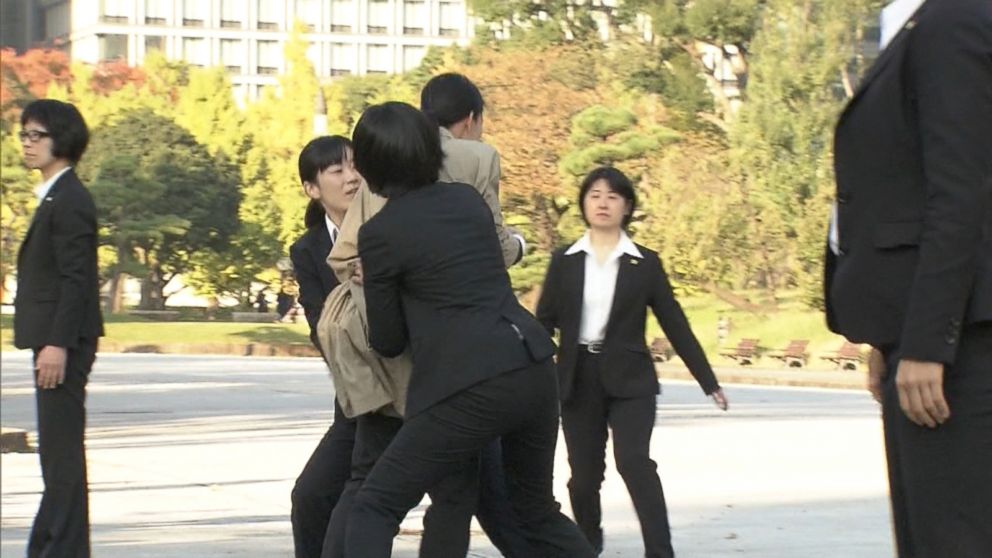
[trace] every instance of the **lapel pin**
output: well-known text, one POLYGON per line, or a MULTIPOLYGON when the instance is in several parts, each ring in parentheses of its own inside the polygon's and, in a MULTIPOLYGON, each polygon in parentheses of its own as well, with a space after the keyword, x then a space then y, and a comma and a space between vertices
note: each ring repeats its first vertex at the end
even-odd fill
POLYGON ((639 261, 639 260, 635 258, 631 258, 629 262, 633 265, 638 265, 639 261))
POLYGON ((50 196, 45 198, 45 201, 51 201, 54 199, 50 196))
POLYGON ((916 24, 916 20, 912 19, 905 24, 904 29, 908 31, 914 28, 916 24))

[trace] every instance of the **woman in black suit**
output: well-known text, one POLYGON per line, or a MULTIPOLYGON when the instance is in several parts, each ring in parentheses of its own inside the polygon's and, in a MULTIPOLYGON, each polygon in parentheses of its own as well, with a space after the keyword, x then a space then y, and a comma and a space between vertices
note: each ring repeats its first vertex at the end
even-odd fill
MULTIPOLYGON (((299 156, 299 174, 304 190, 310 201, 305 214, 306 233, 290 247, 290 254, 295 275, 300 288, 300 298, 310 329, 310 338, 320 351, 316 328, 326 297, 338 283, 326 262, 345 214, 362 180, 353 167, 351 141, 341 136, 317 137, 306 145, 299 156)), ((320 442, 297 479, 291 496, 292 504, 291 516, 296 558, 320 558, 331 514, 349 477, 355 434, 355 421, 346 417, 335 399, 334 421, 320 442)))
POLYGON ((714 374, 676 299, 657 253, 632 242, 625 232, 637 203, 631 180, 618 170, 604 166, 591 172, 581 184, 579 202, 588 230, 578 242, 553 254, 537 309, 538 320, 553 334, 557 329, 561 336, 557 364, 562 404, 562 421, 572 476, 568 484, 573 512, 580 527, 597 552, 603 548, 599 491, 605 474, 605 450, 608 426, 613 432, 615 462, 631 497, 640 522, 647 558, 674 557, 662 485, 649 453, 659 385, 645 337, 646 311, 650 307, 671 343, 702 388, 725 411, 728 404, 714 374))
POLYGON ((389 198, 383 209, 360 227, 358 245, 364 276, 370 345, 383 356, 397 356, 410 344, 413 364, 403 425, 360 488, 348 519, 345 554, 350 558, 387 558, 402 519, 436 483, 467 466, 487 444, 501 436, 510 499, 524 526, 525 535, 542 556, 588 558, 594 554, 575 525, 560 512, 551 487, 558 419, 556 386, 551 358, 554 346, 546 332, 517 301, 511 289, 491 211, 472 185, 438 183, 443 154, 437 129, 423 113, 404 103, 388 103, 367 109, 354 130, 355 165, 373 192, 389 198))

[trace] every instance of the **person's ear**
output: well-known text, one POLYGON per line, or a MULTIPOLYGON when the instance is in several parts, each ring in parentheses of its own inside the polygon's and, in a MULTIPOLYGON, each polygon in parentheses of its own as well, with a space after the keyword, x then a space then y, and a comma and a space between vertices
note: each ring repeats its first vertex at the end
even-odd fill
POLYGON ((312 182, 308 181, 304 181, 303 184, 304 193, 311 199, 320 200, 320 189, 318 185, 312 182))

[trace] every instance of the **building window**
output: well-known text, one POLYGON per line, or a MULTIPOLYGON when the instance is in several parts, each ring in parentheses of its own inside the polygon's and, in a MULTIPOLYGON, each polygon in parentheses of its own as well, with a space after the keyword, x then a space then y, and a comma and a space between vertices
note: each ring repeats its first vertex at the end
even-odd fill
POLYGON ((190 37, 184 37, 182 41, 183 49, 183 59, 193 66, 204 67, 209 64, 209 55, 207 42, 204 38, 190 37))
POLYGON ((367 32, 370 34, 386 34, 389 28, 389 24, 392 14, 388 0, 370 0, 368 4, 368 19, 367 32))
POLYGON ((415 69, 420 66, 422 60, 426 52, 426 47, 422 46, 408 45, 403 47, 403 71, 410 71, 415 69))
POLYGON ((318 0, 296 0, 295 11, 295 17, 303 24, 306 31, 313 32, 317 30, 321 20, 320 8, 318 0))
POLYGON ((103 7, 100 20, 105 23, 116 23, 121 24, 128 23, 129 15, 128 0, 102 0, 103 7))
POLYGON ((210 5, 202 0, 183 0, 183 27, 204 27, 210 5))
POLYGON ((240 39, 223 39, 220 41, 221 57, 221 62, 229 73, 238 74, 243 73, 244 52, 243 41, 240 39))
POLYGON ((128 54, 128 39, 127 35, 115 34, 110 34, 106 35, 98 35, 99 51, 99 56, 100 60, 113 60, 118 59, 127 60, 128 54))
POLYGON ((245 16, 244 11, 245 6, 243 0, 222 0, 221 13, 221 27, 231 29, 239 29, 243 26, 242 22, 245 16))
POLYGON ((461 30, 464 25, 464 13, 462 4, 453 2, 440 2, 439 7, 439 35, 446 37, 456 37, 461 35, 461 30))
POLYGON ((356 66, 357 58, 355 45, 350 43, 333 43, 331 46, 331 55, 330 76, 349 75, 353 73, 356 66))
POLYGON ((390 73, 392 70, 392 61, 389 45, 377 45, 373 44, 367 46, 367 73, 372 74, 379 74, 390 73))
POLYGON ((168 0, 146 0, 145 7, 145 23, 151 25, 166 25, 169 11, 172 3, 168 0))
POLYGON ((276 41, 257 41, 257 73, 261 75, 273 75, 278 73, 281 56, 280 44, 276 41))
POLYGON ((338 33, 351 33, 356 25, 356 12, 353 0, 332 0, 331 9, 331 31, 338 33))
POLYGON ((258 0, 258 20, 257 27, 261 30, 278 30, 281 18, 279 8, 284 4, 278 0, 258 0))
POLYGON ((426 2, 422 0, 406 0, 404 3, 404 23, 403 34, 408 35, 423 35, 427 26, 427 15, 426 2))
POLYGON ((163 51, 165 50, 165 37, 161 36, 156 36, 150 35, 145 37, 144 41, 146 54, 154 50, 163 51))
POLYGON ((44 9, 44 37, 47 40, 68 36, 70 28, 70 16, 68 3, 60 3, 44 9))

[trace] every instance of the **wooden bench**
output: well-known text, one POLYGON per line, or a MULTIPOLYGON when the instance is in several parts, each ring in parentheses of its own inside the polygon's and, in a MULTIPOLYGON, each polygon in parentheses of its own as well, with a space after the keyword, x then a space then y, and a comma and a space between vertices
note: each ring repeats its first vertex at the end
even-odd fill
POLYGON ((801 368, 807 365, 809 354, 806 350, 810 340, 798 339, 800 340, 791 340, 787 346, 783 349, 769 353, 770 357, 781 360, 785 366, 792 368, 801 368))
POLYGON ((279 321, 279 314, 275 312, 236 312, 238 311, 232 313, 232 321, 237 322, 264 323, 269 323, 279 321))
POLYGON ((180 312, 176 310, 129 310, 126 314, 133 316, 147 318, 162 321, 173 321, 178 320, 180 316, 180 312))
POLYGON ((674 350, 670 342, 666 338, 656 337, 650 345, 650 351, 654 362, 665 363, 674 355, 674 350))
POLYGON ((759 339, 741 339, 735 348, 727 350, 721 352, 720 355, 734 360, 739 364, 743 366, 752 365, 757 358, 759 349, 758 345, 759 339))
POLYGON ((847 370, 857 370, 860 363, 865 359, 861 349, 861 345, 845 341, 839 349, 833 352, 822 355, 819 358, 827 361, 834 362, 838 369, 847 370))

